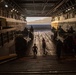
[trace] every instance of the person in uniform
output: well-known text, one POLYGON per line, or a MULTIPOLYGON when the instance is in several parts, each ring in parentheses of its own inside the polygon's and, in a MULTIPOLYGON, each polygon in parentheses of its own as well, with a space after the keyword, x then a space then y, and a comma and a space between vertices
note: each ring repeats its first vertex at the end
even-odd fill
POLYGON ((35 43, 34 46, 33 45, 32 49, 34 56, 35 59, 37 56, 37 52, 38 48, 35 43))
POLYGON ((42 42, 43 54, 46 54, 46 50, 45 52, 46 47, 46 43, 44 38, 43 37, 42 42))

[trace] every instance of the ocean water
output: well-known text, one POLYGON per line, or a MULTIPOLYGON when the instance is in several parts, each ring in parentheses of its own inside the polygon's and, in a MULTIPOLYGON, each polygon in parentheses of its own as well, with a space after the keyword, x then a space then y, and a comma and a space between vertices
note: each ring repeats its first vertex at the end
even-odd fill
POLYGON ((49 24, 33 24, 35 25, 31 24, 26 26, 28 29, 32 26, 33 26, 34 30, 45 30, 43 29, 47 30, 50 30, 51 29, 51 25, 49 24))

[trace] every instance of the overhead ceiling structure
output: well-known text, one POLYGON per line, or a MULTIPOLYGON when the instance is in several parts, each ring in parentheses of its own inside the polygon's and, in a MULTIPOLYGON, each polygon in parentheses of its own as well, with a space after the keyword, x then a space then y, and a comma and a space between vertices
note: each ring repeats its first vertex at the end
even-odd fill
POLYGON ((53 12, 53 10, 54 10, 58 7, 60 7, 58 5, 63 3, 65 1, 63 0, 14 0, 15 3, 22 8, 22 9, 25 13, 26 16, 50 16, 53 15, 49 13, 53 12))
POLYGON ((14 0, 15 3, 24 11, 26 16, 50 16, 53 14, 49 14, 56 10, 59 6, 63 4, 66 0, 14 0))
POLYGON ((15 4, 26 17, 28 16, 28 17, 35 17, 36 16, 37 17, 37 16, 43 16, 44 18, 45 16, 49 16, 50 17, 50 16, 53 16, 54 14, 57 14, 58 11, 62 11, 65 10, 65 8, 67 9, 70 6, 74 5, 74 2, 76 4, 76 0, 11 0, 11 1, 10 0, 7 1, 13 2, 13 4, 15 4), (65 6, 67 6, 65 7, 65 6), (63 9, 64 8, 64 9, 63 9))

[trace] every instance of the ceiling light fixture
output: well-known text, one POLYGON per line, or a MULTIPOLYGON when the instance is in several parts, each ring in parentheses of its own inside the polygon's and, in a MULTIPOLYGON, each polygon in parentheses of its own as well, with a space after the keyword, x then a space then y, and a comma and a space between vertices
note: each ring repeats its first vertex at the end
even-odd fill
POLYGON ((5 7, 8 8, 8 6, 9 5, 5 4, 5 7))

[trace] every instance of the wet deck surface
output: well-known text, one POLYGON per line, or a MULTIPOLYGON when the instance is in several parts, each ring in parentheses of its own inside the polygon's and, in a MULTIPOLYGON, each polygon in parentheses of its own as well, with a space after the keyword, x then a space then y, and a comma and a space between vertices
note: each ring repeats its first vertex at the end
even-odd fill
POLYGON ((38 52, 36 60, 35 58, 34 60, 32 50, 30 50, 29 55, 28 57, 24 57, 10 62, 0 65, 0 74, 11 75, 25 75, 27 72, 27 75, 37 75, 35 74, 39 75, 43 75, 41 74, 46 75, 51 75, 49 74, 54 75, 76 75, 76 61, 64 61, 66 60, 61 61, 61 62, 56 59, 55 48, 55 47, 52 41, 51 36, 52 32, 50 31, 37 31, 39 32, 35 32, 34 35, 35 35, 34 38, 34 43, 36 43, 38 47, 38 52), (42 37, 44 37, 46 41, 47 49, 46 49, 48 53, 46 54, 48 55, 43 55, 42 44, 42 37))
MULTIPOLYGON (((42 38, 44 38, 46 42, 46 50, 49 56, 50 55, 55 55, 55 47, 52 41, 51 42, 52 38, 51 40, 51 34, 54 34, 50 31, 36 31, 38 32, 34 32, 34 40, 33 45, 35 42, 38 48, 38 51, 37 56, 43 56, 42 41, 42 38)), ((32 51, 30 49, 30 55, 33 55, 32 51)))

